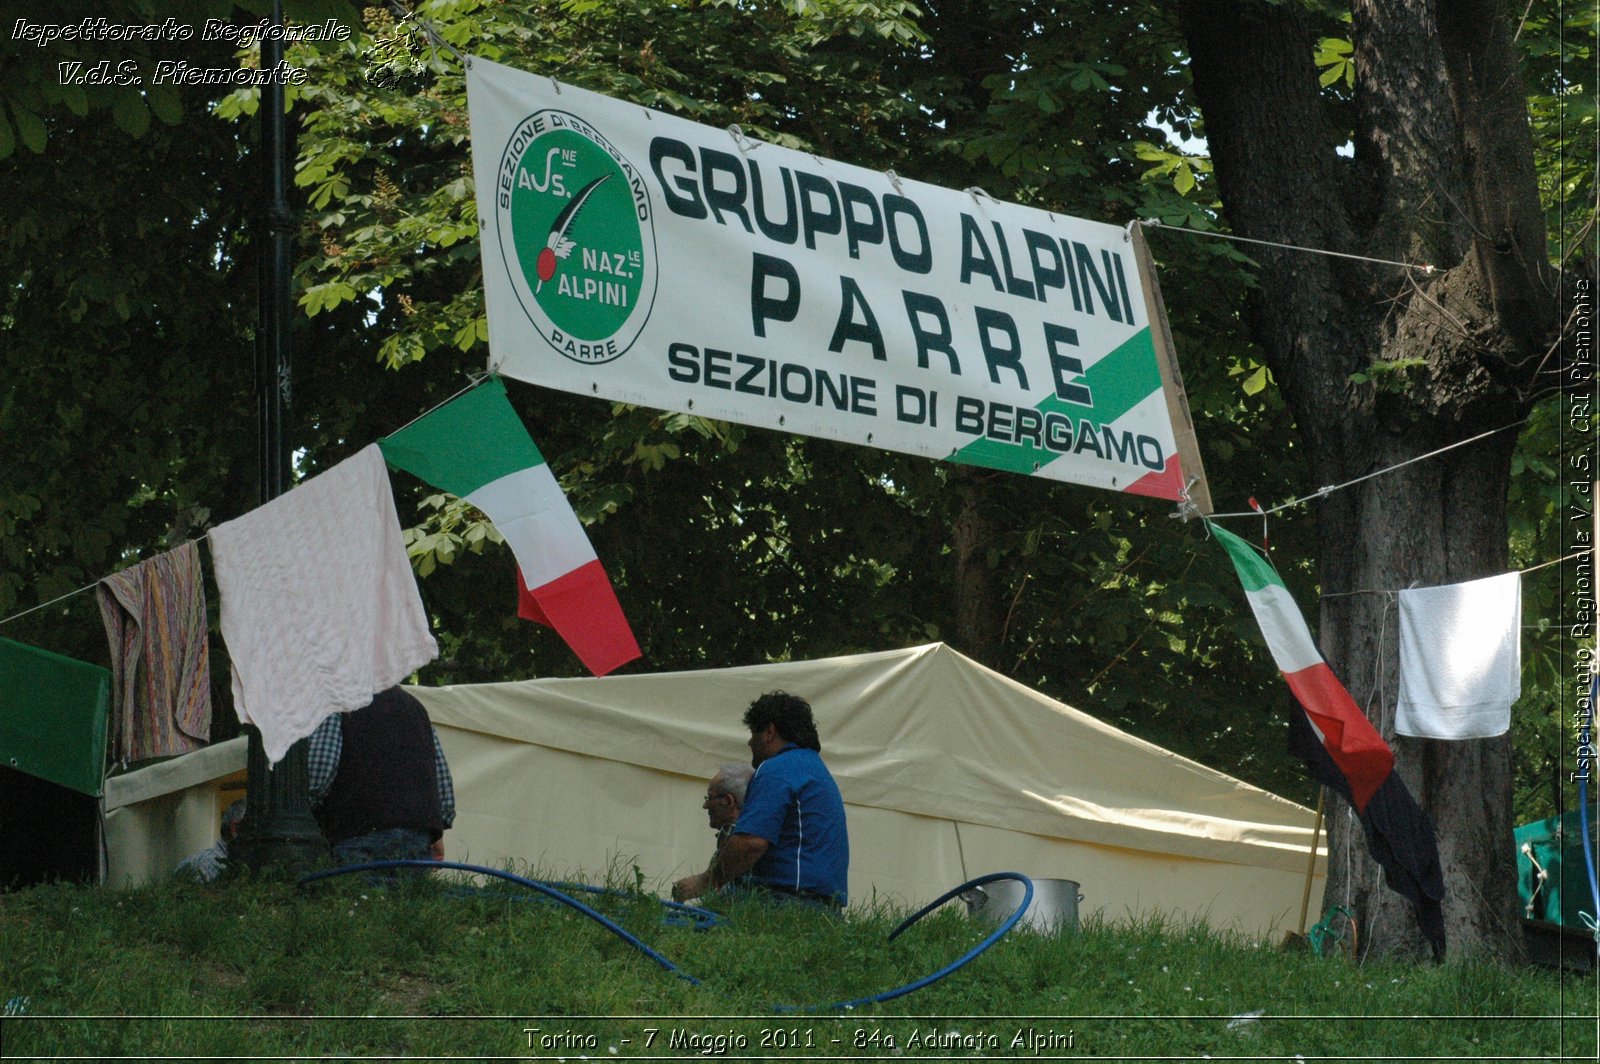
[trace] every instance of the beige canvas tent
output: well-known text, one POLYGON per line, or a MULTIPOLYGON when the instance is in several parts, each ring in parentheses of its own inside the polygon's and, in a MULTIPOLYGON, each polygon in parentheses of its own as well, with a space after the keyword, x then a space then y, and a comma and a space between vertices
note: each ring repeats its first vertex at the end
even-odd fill
MULTIPOLYGON (((1115 919, 1156 912, 1254 934, 1298 921, 1313 820, 1311 811, 1120 731, 989 670, 941 645, 803 662, 655 674, 414 688, 437 727, 456 780, 458 815, 445 846, 452 860, 598 883, 619 872, 631 884, 635 867, 658 890, 707 863, 713 842, 699 800, 715 765, 748 757, 739 715, 755 695, 780 688, 805 696, 814 706, 825 755, 846 800, 852 851, 850 886, 853 904, 882 899, 918 905, 975 876, 1005 870, 1080 882, 1084 911, 1115 919)), ((118 822, 142 831, 138 805, 157 800, 185 809, 170 796, 125 802, 128 784, 107 793, 111 882, 137 880, 157 870, 116 851, 142 845, 117 833, 118 822)), ((212 766, 182 784, 199 794, 242 766, 212 766)), ((183 759, 166 766, 169 786, 179 785, 183 759)), ((202 835, 166 850, 199 849, 211 841, 202 835)))
POLYGON ((218 837, 221 814, 228 804, 245 795, 246 740, 240 737, 106 779, 102 801, 104 834, 104 882, 118 886, 143 883, 171 873, 175 865, 191 854, 210 846, 218 837))

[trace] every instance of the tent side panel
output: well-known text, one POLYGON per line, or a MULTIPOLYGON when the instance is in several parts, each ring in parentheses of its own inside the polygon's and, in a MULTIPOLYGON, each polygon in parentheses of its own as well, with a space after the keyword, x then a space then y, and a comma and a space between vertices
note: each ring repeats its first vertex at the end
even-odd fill
POLYGON ((971 877, 963 873, 959 840, 954 822, 873 807, 845 803, 851 847, 849 886, 852 908, 867 908, 876 903, 888 903, 901 908, 918 908, 971 877))
POLYGON ((446 859, 499 868, 509 863, 515 873, 543 879, 571 879, 604 886, 609 876, 621 877, 614 885, 632 886, 634 865, 644 875, 646 888, 665 888, 674 879, 705 868, 715 842, 700 805, 706 780, 441 725, 435 725, 455 780, 457 819, 445 836, 446 859))
MULTIPOLYGON (((441 725, 436 726, 451 766, 457 794, 457 820, 445 837, 447 859, 497 868, 509 863, 518 874, 599 884, 618 874, 629 887, 637 865, 647 887, 665 891, 673 880, 705 868, 715 844, 701 804, 707 780, 441 725)), ((854 904, 868 904, 876 899, 904 904, 921 904, 963 881, 955 828, 947 821, 846 804, 852 854, 849 890, 854 904)), ((706 765, 707 778, 716 766, 706 765)))
MULTIPOLYGON (((1304 876, 1264 865, 1251 866, 1081 843, 963 823, 959 831, 969 871, 1017 871, 1031 876, 1072 880, 1080 883, 1080 919, 1097 914, 1112 924, 1160 916, 1181 926, 1201 920, 1215 930, 1267 937, 1275 930, 1295 929, 1304 887, 1304 876)), ((1314 898, 1320 898, 1325 880, 1320 863, 1312 886, 1314 898)))
POLYGON ((106 811, 107 862, 105 884, 112 887, 134 887, 154 882, 172 874, 175 866, 185 858, 212 845, 219 838, 220 814, 232 798, 225 795, 220 780, 212 780, 144 799, 137 803, 106 811))
POLYGON ((107 779, 103 805, 107 856, 104 883, 113 887, 138 886, 170 875, 179 861, 214 844, 219 837, 221 813, 231 802, 244 796, 246 747, 243 736, 107 779))

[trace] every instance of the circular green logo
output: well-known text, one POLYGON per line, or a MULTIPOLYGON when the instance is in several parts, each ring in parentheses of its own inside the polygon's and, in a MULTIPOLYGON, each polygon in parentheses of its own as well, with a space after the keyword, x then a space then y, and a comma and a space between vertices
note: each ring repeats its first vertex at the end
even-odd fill
POLYGON ((496 220, 502 256, 520 303, 531 322, 557 352, 574 361, 591 365, 611 361, 627 351, 647 322, 656 291, 656 258, 651 206, 646 187, 637 169, 587 122, 567 112, 548 110, 532 114, 517 126, 503 154, 497 181, 496 220))

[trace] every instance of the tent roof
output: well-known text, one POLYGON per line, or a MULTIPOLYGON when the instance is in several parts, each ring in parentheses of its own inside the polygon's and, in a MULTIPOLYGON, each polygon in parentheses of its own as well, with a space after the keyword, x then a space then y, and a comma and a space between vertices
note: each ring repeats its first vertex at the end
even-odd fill
POLYGON ((936 644, 811 661, 651 674, 412 688, 437 723, 701 779, 719 764, 748 756, 740 717, 751 699, 779 688, 805 697, 814 707, 825 757, 848 803, 1101 845, 1294 870, 1303 867, 1313 816, 1312 811, 1105 724, 936 644))

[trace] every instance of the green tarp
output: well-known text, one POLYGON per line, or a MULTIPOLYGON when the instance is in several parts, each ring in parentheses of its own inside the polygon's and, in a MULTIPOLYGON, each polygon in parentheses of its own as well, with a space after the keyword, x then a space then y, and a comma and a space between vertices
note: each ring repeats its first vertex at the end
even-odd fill
POLYGON ((9 640, 0 639, 0 764, 97 798, 102 794, 111 690, 110 670, 9 640))
MULTIPOLYGON (((1580 814, 1574 810, 1561 816, 1525 824, 1513 830, 1517 852, 1518 886, 1525 918, 1553 923, 1572 930, 1585 931, 1590 927, 1580 914, 1596 915, 1582 847, 1580 814)), ((1592 809, 1588 815, 1591 832, 1597 828, 1596 811, 1592 809)))

